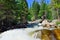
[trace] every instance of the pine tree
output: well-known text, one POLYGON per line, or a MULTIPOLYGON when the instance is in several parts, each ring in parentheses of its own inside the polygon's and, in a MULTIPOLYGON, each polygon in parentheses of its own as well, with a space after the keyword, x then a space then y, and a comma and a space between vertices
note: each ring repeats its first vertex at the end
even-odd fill
MULTIPOLYGON (((13 20, 15 19, 15 15, 14 15, 16 12, 15 11, 16 10, 16 1, 15 0, 0 0, 0 5, 3 6, 0 8, 1 11, 0 12, 1 12, 2 16, 1 18, 2 18, 2 22, 4 23, 2 25, 6 26, 6 27, 11 26, 13 22, 13 20)), ((0 16, 1 16, 1 15, 0 16)))
POLYGON ((27 22, 28 10, 28 5, 26 0, 17 0, 20 2, 18 3, 20 12, 19 13, 20 18, 20 22, 24 24, 25 23, 27 22))
MULTIPOLYGON (((44 15, 46 19, 47 9, 46 11, 47 5, 45 2, 45 0, 41 0, 40 11, 39 12, 41 19, 44 15)), ((44 19, 44 18, 43 17, 43 19, 44 19)))
POLYGON ((40 11, 40 6, 38 2, 35 1, 37 0, 34 0, 33 4, 32 5, 32 10, 33 14, 32 12, 34 20, 38 19, 39 9, 40 11))
MULTIPOLYGON (((53 10, 55 13, 54 17, 56 17, 56 19, 60 19, 60 14, 59 16, 60 12, 59 14, 60 6, 60 1, 58 0, 51 0, 52 5, 53 9, 53 10)), ((53 14, 54 14, 54 13, 53 12, 53 14)))

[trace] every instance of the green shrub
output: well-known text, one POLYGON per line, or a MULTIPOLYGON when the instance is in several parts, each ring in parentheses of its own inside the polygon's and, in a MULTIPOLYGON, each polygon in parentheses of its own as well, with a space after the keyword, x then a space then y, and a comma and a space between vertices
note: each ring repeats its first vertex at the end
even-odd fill
POLYGON ((59 20, 58 22, 57 20, 56 25, 60 24, 59 20))

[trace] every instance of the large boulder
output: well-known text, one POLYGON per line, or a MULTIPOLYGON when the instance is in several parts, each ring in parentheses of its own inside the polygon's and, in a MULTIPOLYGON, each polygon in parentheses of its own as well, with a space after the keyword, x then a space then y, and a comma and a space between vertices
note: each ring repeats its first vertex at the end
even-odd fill
POLYGON ((50 26, 49 22, 45 19, 42 23, 43 27, 47 27, 50 28, 50 26))
POLYGON ((49 22, 45 19, 44 21, 43 19, 42 25, 49 24, 49 22))
POLYGON ((52 20, 52 22, 48 23, 53 27, 57 26, 56 25, 56 22, 59 20, 52 20))

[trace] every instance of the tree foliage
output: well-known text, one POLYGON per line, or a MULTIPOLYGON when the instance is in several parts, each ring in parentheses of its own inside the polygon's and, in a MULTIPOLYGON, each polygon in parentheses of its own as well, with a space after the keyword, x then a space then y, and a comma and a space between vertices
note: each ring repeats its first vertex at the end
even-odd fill
POLYGON ((30 8, 29 8, 28 4, 26 0, 0 0, 0 21, 1 27, 3 25, 4 26, 8 26, 6 27, 13 25, 14 25, 18 23, 23 23, 23 24, 27 23, 27 21, 35 20, 43 18, 41 17, 45 15, 46 19, 52 20, 53 19, 60 19, 60 1, 58 0, 51 0, 51 3, 50 4, 46 4, 46 0, 41 0, 40 3, 40 4, 35 0, 33 2, 30 8))
POLYGON ((34 0, 34 1, 31 8, 31 12, 30 12, 32 16, 32 20, 34 20, 38 19, 38 15, 39 13, 40 7, 39 3, 34 0))
POLYGON ((0 10, 0 16, 1 20, 0 21, 2 21, 3 24, 2 25, 8 26, 12 25, 13 22, 15 18, 15 15, 13 15, 17 12, 15 12, 16 8, 16 1, 14 0, 0 0, 0 8, 1 12, 0 10))
POLYGON ((55 13, 56 19, 60 19, 60 15, 58 14, 60 14, 59 9, 60 11, 60 1, 58 0, 51 0, 52 4, 53 2, 52 7, 54 7, 54 10, 56 14, 55 13))

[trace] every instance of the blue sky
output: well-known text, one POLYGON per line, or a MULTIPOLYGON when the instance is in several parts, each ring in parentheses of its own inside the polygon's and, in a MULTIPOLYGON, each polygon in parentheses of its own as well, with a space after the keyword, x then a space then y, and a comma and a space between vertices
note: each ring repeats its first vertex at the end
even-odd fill
MULTIPOLYGON (((29 8, 30 6, 30 4, 31 6, 34 0, 27 0, 29 8)), ((46 0, 47 5, 49 2, 50 4, 50 0, 46 0)), ((36 0, 36 1, 40 3, 40 0, 36 0)))

